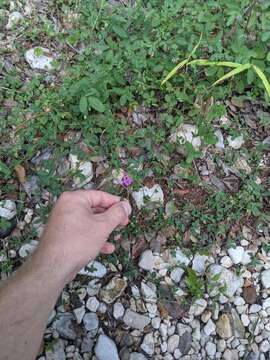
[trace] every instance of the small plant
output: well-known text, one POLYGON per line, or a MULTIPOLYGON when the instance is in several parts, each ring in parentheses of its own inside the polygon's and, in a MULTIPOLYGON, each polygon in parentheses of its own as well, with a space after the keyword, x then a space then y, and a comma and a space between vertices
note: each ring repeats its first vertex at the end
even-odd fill
POLYGON ((202 298, 205 291, 205 286, 204 282, 196 273, 192 268, 188 267, 187 270, 186 283, 188 291, 191 296, 196 299, 202 298))

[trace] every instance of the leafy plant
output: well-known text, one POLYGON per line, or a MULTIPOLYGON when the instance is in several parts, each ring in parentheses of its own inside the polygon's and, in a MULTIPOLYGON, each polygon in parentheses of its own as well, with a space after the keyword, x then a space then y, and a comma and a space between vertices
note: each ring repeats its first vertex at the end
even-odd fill
POLYGON ((203 279, 200 278, 192 268, 188 267, 187 270, 187 275, 185 279, 188 291, 191 296, 196 299, 202 298, 205 291, 205 287, 203 279))

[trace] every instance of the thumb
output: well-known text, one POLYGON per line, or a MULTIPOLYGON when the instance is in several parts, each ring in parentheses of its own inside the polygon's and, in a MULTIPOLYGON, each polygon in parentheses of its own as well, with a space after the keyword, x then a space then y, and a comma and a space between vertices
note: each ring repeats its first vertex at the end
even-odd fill
POLYGON ((127 201, 122 201, 116 204, 115 204, 101 214, 96 214, 95 216, 100 218, 105 224, 106 229, 110 234, 116 227, 121 226, 125 226, 127 223, 128 218, 132 211, 131 204, 127 201))

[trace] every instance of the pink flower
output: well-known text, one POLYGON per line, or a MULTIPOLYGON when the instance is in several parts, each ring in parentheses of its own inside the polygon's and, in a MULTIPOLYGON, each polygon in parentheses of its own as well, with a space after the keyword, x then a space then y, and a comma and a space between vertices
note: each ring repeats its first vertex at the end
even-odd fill
POLYGON ((133 182, 133 180, 129 175, 125 174, 122 178, 120 182, 120 184, 125 187, 126 187, 130 186, 133 182))

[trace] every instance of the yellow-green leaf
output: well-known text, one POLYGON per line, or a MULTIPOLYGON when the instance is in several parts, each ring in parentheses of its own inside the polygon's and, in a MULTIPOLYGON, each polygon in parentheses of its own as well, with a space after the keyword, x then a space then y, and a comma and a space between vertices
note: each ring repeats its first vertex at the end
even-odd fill
POLYGON ((270 97, 270 85, 265 75, 262 70, 258 67, 254 65, 252 65, 253 68, 263 83, 264 86, 266 90, 269 97, 270 97))
POLYGON ((176 74, 176 72, 180 69, 185 65, 188 63, 188 59, 185 59, 172 69, 162 82, 161 85, 162 85, 169 80, 172 76, 176 74))
POLYGON ((252 65, 250 64, 243 64, 232 70, 223 76, 214 83, 211 85, 214 86, 236 75, 250 68, 251 68, 252 65))
POLYGON ((202 39, 203 33, 201 33, 200 36, 198 43, 197 43, 191 52, 188 57, 188 61, 192 55, 193 56, 200 44, 202 39))
POLYGON ((238 63, 223 61, 216 61, 218 62, 208 60, 206 59, 199 59, 191 61, 186 65, 190 65, 207 66, 222 66, 236 68, 239 66, 243 65, 239 63, 238 63))

